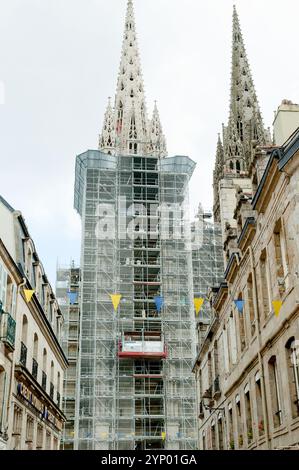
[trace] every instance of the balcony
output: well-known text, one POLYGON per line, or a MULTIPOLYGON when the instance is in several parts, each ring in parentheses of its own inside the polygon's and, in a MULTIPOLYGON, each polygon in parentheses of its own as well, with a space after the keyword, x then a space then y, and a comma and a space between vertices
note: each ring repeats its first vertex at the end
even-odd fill
POLYGON ((38 365, 37 361, 33 358, 32 363, 32 375, 37 381, 38 371, 38 365))
POLYGON ((14 350, 15 346, 15 337, 16 323, 15 321, 9 313, 3 312, 0 316, 1 321, 0 338, 7 347, 12 351, 14 350))
POLYGON ((45 372, 43 370, 42 373, 42 387, 46 392, 47 382, 47 376, 45 372))
POLYGON ((50 382, 50 397, 53 401, 54 397, 54 386, 52 382, 50 382))
POLYGON ((127 332, 123 333, 122 338, 119 344, 118 356, 124 358, 166 358, 167 354, 162 334, 158 331, 146 332, 141 331, 137 332, 127 332))
POLYGON ((26 367, 27 359, 27 349, 26 345, 22 342, 21 341, 21 346, 20 359, 20 363, 25 367, 26 367))
POLYGON ((219 376, 217 376, 214 381, 213 388, 213 397, 214 399, 218 399, 221 395, 220 383, 219 376))

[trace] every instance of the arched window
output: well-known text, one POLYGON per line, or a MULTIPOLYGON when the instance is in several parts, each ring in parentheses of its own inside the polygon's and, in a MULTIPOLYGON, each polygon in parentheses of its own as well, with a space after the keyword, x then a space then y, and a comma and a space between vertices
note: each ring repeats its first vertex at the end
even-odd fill
POLYGON ((44 390, 46 390, 47 384, 47 352, 45 348, 43 350, 43 363, 42 380, 42 386, 44 390))
POLYGON ((230 161, 229 167, 230 165, 230 170, 234 170, 234 166, 233 161, 230 161))
POLYGON ((44 347, 43 352, 43 370, 46 374, 47 368, 47 351, 44 347))
POLYGON ((53 384, 54 378, 54 363, 55 362, 51 361, 51 373, 50 378, 51 376, 51 381, 53 384))
POLYGON ((289 392, 291 404, 292 414, 293 419, 299 417, 299 342, 295 342, 295 337, 291 337, 285 345, 286 351, 287 368, 288 374, 289 392))
POLYGON ((268 362, 269 381, 269 385, 271 396, 272 411, 273 423, 274 427, 279 427, 282 423, 282 406, 280 390, 279 377, 277 363, 276 356, 272 356, 268 362))
POLYGON ((23 315, 22 326, 22 341, 25 346, 27 343, 28 325, 28 321, 26 315, 23 315))
POLYGON ((240 173, 241 169, 240 165, 240 161, 238 159, 236 162, 236 172, 239 173, 240 173))

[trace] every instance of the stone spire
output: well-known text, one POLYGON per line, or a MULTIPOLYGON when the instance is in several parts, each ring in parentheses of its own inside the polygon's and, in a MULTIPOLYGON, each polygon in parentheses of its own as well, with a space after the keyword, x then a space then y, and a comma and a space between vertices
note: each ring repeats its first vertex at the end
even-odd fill
POLYGON ((166 139, 165 138, 162 127, 158 110, 156 100, 155 103, 152 118, 150 122, 150 152, 157 156, 164 157, 167 155, 166 139))
POLYGON ((104 118, 104 122, 102 132, 99 138, 99 148, 106 153, 110 153, 110 154, 114 153, 115 143, 115 138, 114 117, 114 113, 113 109, 111 105, 111 98, 109 97, 107 106, 104 118))
POLYGON ((219 192, 218 187, 219 182, 223 176, 224 172, 224 151, 221 139, 220 134, 218 134, 218 138, 216 154, 215 165, 213 176, 214 200, 214 217, 216 222, 218 222, 220 218, 219 192))
POLYGON ((233 16, 232 64, 230 107, 228 126, 224 128, 223 140, 224 142, 225 168, 227 173, 234 175, 246 174, 249 168, 252 156, 252 141, 256 141, 259 145, 265 145, 269 140, 267 131, 264 128, 258 101, 248 61, 238 16, 235 6, 234 5, 233 16))
MULTIPOLYGON (((120 65, 113 114, 113 118, 115 137, 114 149, 110 150, 104 145, 105 141, 105 134, 100 134, 99 147, 100 151, 125 155, 130 154, 148 154, 151 150, 151 129, 147 114, 143 81, 138 47, 133 5, 133 0, 128 0, 120 65)), ((160 131, 162 134, 161 123, 160 125, 160 131)))

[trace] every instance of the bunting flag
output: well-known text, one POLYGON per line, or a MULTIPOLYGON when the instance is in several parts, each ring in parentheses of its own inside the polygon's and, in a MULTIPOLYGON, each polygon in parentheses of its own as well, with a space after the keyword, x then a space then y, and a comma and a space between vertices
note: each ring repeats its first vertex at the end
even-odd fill
POLYGON ((279 316, 282 305, 282 301, 272 301, 272 305, 274 310, 275 316, 277 317, 279 316))
POLYGON ((162 296, 158 296, 154 297, 155 304, 158 312, 158 313, 160 312, 164 302, 164 300, 162 296))
POLYGON ((116 311, 118 307, 122 296, 119 294, 110 294, 110 297, 115 311, 116 311))
POLYGON ((67 294, 71 305, 75 304, 77 302, 78 296, 78 292, 74 292, 68 291, 67 294))
POLYGON ((162 432, 161 435, 163 442, 166 438, 166 432, 162 432))
POLYGON ((33 290, 24 289, 25 299, 26 297, 26 302, 28 303, 30 302, 35 291, 33 290))
POLYGON ((196 315, 197 317, 199 313, 204 302, 204 298, 194 298, 194 304, 196 315))
POLYGON ((244 304, 244 300, 234 300, 234 302, 237 308, 240 313, 243 313, 244 304))

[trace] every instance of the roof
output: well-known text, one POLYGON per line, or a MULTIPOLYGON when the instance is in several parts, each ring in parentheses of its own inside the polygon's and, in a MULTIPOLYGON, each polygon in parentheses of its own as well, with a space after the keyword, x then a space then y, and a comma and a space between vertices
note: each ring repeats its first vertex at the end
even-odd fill
POLYGON ((15 212, 15 211, 5 199, 0 195, 0 202, 2 202, 4 206, 6 206, 9 211, 11 212, 15 212))

